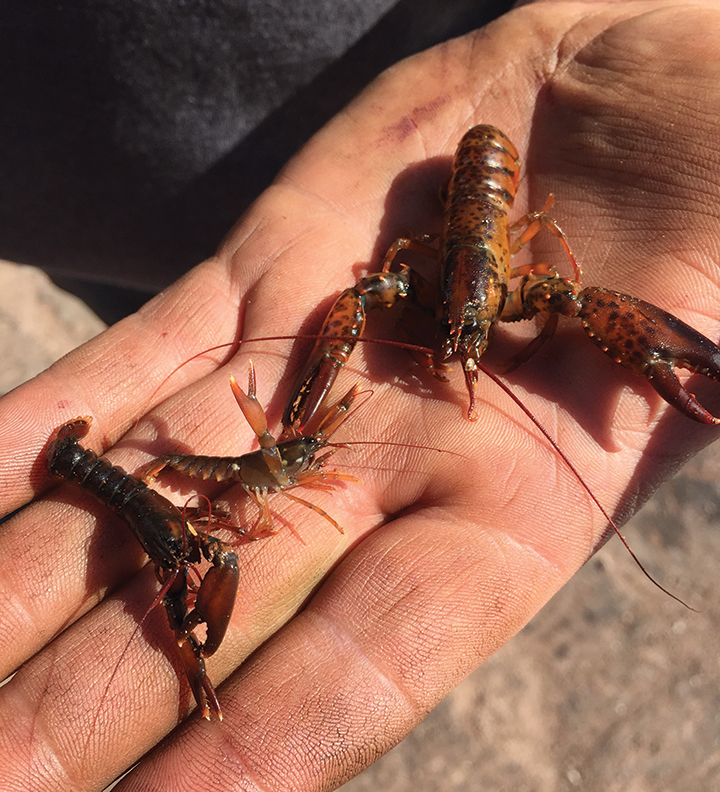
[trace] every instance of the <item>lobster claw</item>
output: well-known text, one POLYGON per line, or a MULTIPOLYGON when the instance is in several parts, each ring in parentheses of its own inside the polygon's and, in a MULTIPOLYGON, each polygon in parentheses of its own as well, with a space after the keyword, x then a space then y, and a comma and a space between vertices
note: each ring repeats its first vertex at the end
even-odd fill
POLYGON ((340 370, 347 362, 358 340, 363 335, 367 311, 379 307, 388 308, 408 296, 411 287, 407 268, 403 267, 400 272, 383 271, 366 275, 354 287, 347 289, 339 295, 326 318, 309 358, 300 374, 285 408, 282 421, 284 429, 282 439, 293 439, 315 432, 313 420, 327 396, 340 370))
POLYGON ((209 657, 217 651, 225 635, 232 613, 238 588, 239 574, 237 554, 221 541, 209 536, 204 539, 202 550, 208 560, 212 561, 213 567, 206 573, 198 590, 193 610, 185 619, 178 632, 178 637, 181 641, 187 638, 195 627, 202 623, 206 624, 206 640, 201 646, 202 657, 209 657))
POLYGON ((579 296, 581 307, 578 315, 589 337, 605 352, 617 362, 637 374, 644 375, 662 398, 690 418, 705 424, 719 424, 720 420, 707 411, 679 381, 673 370, 676 365, 704 375, 716 381, 720 381, 720 347, 676 317, 652 304, 627 295, 596 287, 583 289, 579 296))
POLYGON ((176 635, 179 654, 195 698, 204 718, 209 720, 211 709, 222 721, 222 712, 215 692, 206 672, 204 658, 213 654, 218 648, 226 632, 233 609, 239 578, 237 555, 226 544, 211 536, 200 537, 202 553, 214 564, 206 573, 197 592, 193 610, 187 614, 188 568, 184 566, 171 573, 168 579, 169 585, 164 600, 169 622, 176 635), (206 624, 206 639, 203 644, 191 633, 201 623, 206 624))
POLYGON ((219 720, 223 719, 221 708, 215 691, 206 672, 205 664, 202 654, 202 649, 200 645, 192 636, 178 643, 179 654, 195 699, 205 720, 210 720, 210 709, 215 712, 219 720))

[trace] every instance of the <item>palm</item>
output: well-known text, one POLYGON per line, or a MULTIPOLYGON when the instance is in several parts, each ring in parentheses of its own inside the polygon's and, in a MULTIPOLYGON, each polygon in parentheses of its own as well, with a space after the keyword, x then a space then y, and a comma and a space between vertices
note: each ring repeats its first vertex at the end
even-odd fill
MULTIPOLYGON (((401 65, 317 136, 228 237, 217 256, 141 311, 1 401, 0 412, 5 510, 11 510, 52 486, 43 470, 41 451, 54 428, 77 415, 92 414, 97 422, 87 444, 131 470, 169 448, 228 455, 249 450, 251 436, 232 401, 227 374, 243 375, 249 356, 257 364, 260 399, 276 422, 298 360, 288 357, 289 342, 247 344, 221 369, 202 361, 180 371, 156 397, 152 390, 177 363, 208 346, 237 339, 316 331, 331 298, 358 277, 357 262, 372 262, 405 226, 420 234, 438 230, 437 193, 456 143, 471 123, 495 123, 511 136, 527 161, 516 209, 539 208, 550 191, 557 196, 557 216, 584 268, 585 282, 632 293, 663 306, 712 336, 718 281, 709 243, 713 230, 701 207, 717 205, 720 180, 716 152, 709 151, 719 97, 713 62, 705 57, 702 33, 720 23, 715 11, 662 10, 616 23, 621 8, 611 4, 603 16, 589 16, 579 5, 546 4, 524 8, 477 36, 461 39, 401 65), (537 74, 553 73, 539 94, 537 74), (136 428, 119 440, 151 406, 136 428)), ((224 788, 329 788, 363 767, 405 734, 452 685, 512 636, 586 559, 601 540, 607 524, 538 432, 494 383, 480 379, 477 423, 465 422, 466 395, 457 369, 446 386, 419 376, 403 352, 368 345, 356 352, 345 380, 359 379, 374 395, 338 434, 338 439, 391 440, 410 447, 371 445, 337 453, 337 466, 362 478, 336 494, 309 495, 347 529, 342 537, 315 513, 295 504, 281 510, 303 541, 287 532, 242 549, 240 593, 228 637, 208 668, 214 682, 234 672, 249 653, 272 637, 220 690, 226 718, 222 726, 191 720, 177 739, 143 765, 135 780, 165 787, 172 773, 179 788, 224 788), (463 460, 414 446, 431 446, 466 455, 463 460)), ((112 672, 152 594, 152 579, 128 533, 76 491, 63 487, 42 498, 5 525, 1 538, 6 673, 42 649, 2 692, 2 776, 26 779, 42 765, 70 773, 78 788, 95 788, 157 742, 187 710, 162 613, 154 612, 131 642, 109 687, 112 672), (49 647, 44 644, 88 610, 49 647), (96 607, 107 587, 120 589, 96 607), (47 763, 49 746, 59 764, 47 763)), ((682 456, 715 436, 665 407, 650 389, 594 350, 577 326, 567 325, 539 356, 510 377, 513 387, 562 445, 608 510, 625 517, 682 456)), ((550 236, 539 238, 532 257, 563 262, 550 236)), ((496 342, 504 357, 515 349, 503 327, 496 342)), ((698 385, 698 394, 713 410, 712 386, 698 385)))

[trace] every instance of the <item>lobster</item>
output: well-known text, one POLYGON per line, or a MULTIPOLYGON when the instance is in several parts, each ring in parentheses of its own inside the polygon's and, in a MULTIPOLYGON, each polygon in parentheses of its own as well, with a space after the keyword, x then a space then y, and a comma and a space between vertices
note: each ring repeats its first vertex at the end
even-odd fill
POLYGON ((268 430, 267 416, 256 398, 256 381, 254 365, 250 361, 247 394, 238 384, 234 377, 230 375, 231 389, 241 411, 258 438, 260 450, 235 457, 213 457, 172 453, 159 457, 148 464, 143 473, 143 480, 150 484, 162 470, 169 468, 188 476, 205 480, 210 479, 220 482, 237 481, 258 507, 259 515, 251 532, 254 537, 270 535, 275 532, 268 504, 268 494, 277 492, 311 509, 331 523, 341 533, 345 532, 337 521, 317 505, 286 491, 295 487, 330 489, 337 481, 358 482, 357 477, 334 470, 328 471, 322 469, 342 443, 316 458, 318 452, 329 445, 329 438, 344 420, 360 389, 357 385, 350 389, 343 398, 327 411, 312 433, 286 440, 278 443, 268 430))
MULTIPOLYGON (((560 227, 548 213, 555 199, 550 194, 542 210, 529 214, 512 224, 507 220, 517 191, 520 169, 519 154, 503 131, 488 125, 477 125, 464 134, 453 160, 438 250, 431 246, 432 237, 398 238, 388 250, 380 272, 367 275, 337 298, 325 321, 318 340, 299 376, 282 417, 286 436, 301 435, 313 419, 364 330, 367 310, 391 306, 403 299, 440 320, 443 357, 459 354, 469 397, 468 419, 473 419, 475 391, 480 363, 497 321, 514 322, 543 313, 548 317, 542 332, 511 361, 510 370, 531 357, 553 335, 560 315, 579 319, 589 338, 617 363, 646 378, 662 398, 690 418, 706 424, 720 423, 678 380, 673 367, 684 367, 720 382, 720 350, 713 342, 668 312, 636 298, 598 287, 581 288, 581 271, 560 227), (560 277, 553 266, 542 263, 513 268, 510 259, 544 227, 558 239, 573 267, 573 278, 560 277), (435 287, 403 263, 397 272, 390 270, 399 252, 407 249, 439 258, 439 284, 435 287), (523 278, 513 291, 509 291, 510 280, 523 278)), ((419 362, 439 379, 445 379, 444 367, 429 356, 415 355, 419 362)))
MULTIPOLYGON (((80 417, 65 424, 56 431, 48 446, 47 459, 50 472, 77 485, 124 520, 154 563, 169 624, 177 639, 179 655, 196 701, 204 718, 209 719, 212 710, 222 721, 222 712, 214 689, 207 675, 204 660, 218 649, 225 635, 232 613, 239 581, 238 557, 231 547, 215 537, 199 532, 175 505, 134 476, 100 458, 91 450, 82 447, 79 441, 89 432, 92 417, 80 417), (192 585, 188 579, 190 569, 201 561, 201 557, 212 563, 195 594, 194 604, 189 611, 188 606, 192 585), (206 638, 201 642, 192 632, 201 624, 206 625, 206 638)), ((229 528, 218 515, 209 514, 199 519, 208 524, 229 528)), ((249 531, 243 538, 250 541, 260 536, 249 531)))

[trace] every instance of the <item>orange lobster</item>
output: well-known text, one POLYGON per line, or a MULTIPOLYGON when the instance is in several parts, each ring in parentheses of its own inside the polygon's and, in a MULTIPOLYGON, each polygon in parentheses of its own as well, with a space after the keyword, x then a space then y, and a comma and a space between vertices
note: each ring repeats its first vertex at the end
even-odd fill
MULTIPOLYGON (((283 418, 286 436, 301 435, 312 420, 363 331, 367 310, 380 306, 388 307, 405 298, 439 318, 444 358, 459 353, 469 396, 468 418, 473 419, 474 397, 480 359, 487 348, 495 322, 528 319, 541 312, 549 317, 540 335, 514 359, 511 369, 530 358, 555 331, 559 315, 579 318, 588 336, 620 365, 646 377, 662 398, 689 417, 706 424, 720 424, 681 384, 672 369, 681 366, 720 382, 720 347, 682 321, 653 305, 630 296, 596 287, 580 288, 581 271, 560 227, 547 213, 554 201, 550 195, 541 211, 529 214, 511 225, 508 220, 518 185, 520 165, 517 151, 505 134, 490 125, 477 125, 464 134, 454 158, 448 187, 439 249, 432 248, 428 237, 399 239, 389 248, 381 272, 368 275, 338 297, 327 317, 318 339, 289 399, 283 418), (544 227, 560 240, 573 268, 573 278, 561 278, 552 266, 540 263, 511 268, 511 257, 544 227), (435 288, 407 266, 401 263, 398 271, 390 271, 396 255, 404 248, 439 258, 439 285, 435 288), (521 277, 519 285, 509 293, 509 280, 521 277)), ((442 380, 444 366, 425 356, 418 361, 442 380)))

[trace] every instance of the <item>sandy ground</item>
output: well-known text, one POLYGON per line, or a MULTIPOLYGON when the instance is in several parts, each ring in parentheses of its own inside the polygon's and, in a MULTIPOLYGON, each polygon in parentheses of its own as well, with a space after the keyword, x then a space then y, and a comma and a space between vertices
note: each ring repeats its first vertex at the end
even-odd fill
MULTIPOLYGON (((625 530, 636 552, 663 584, 698 607, 699 613, 689 612, 650 586, 617 541, 613 541, 589 562, 518 636, 453 691, 408 738, 375 765, 341 788, 345 792, 453 792, 562 792, 579 789, 588 792, 689 792, 720 789, 720 595, 714 586, 720 556, 720 447, 717 443, 698 456, 656 494, 625 530)), ((0 262, 0 391, 5 392, 103 328, 103 323, 79 300, 58 289, 39 270, 0 262)))

